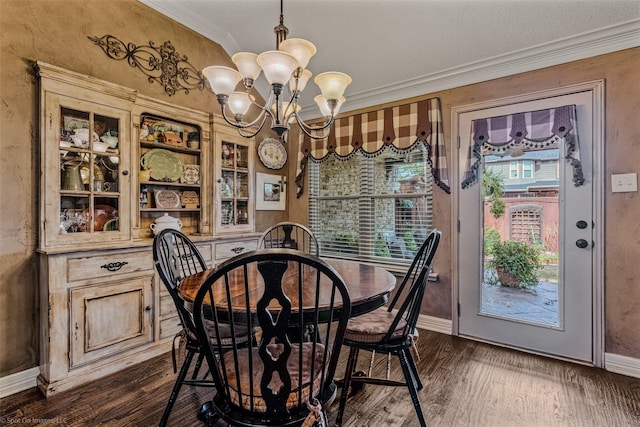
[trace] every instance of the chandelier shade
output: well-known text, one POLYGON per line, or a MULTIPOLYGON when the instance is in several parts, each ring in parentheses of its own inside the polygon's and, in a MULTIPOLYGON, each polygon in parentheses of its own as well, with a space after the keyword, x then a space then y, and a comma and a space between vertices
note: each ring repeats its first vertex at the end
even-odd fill
POLYGON ((283 85, 289 81, 293 72, 298 66, 297 60, 291 55, 285 52, 279 51, 267 51, 257 56, 257 64, 261 67, 268 82, 272 85, 276 84, 283 85))
POLYGON ((276 49, 258 54, 247 52, 236 53, 231 58, 238 70, 222 66, 214 66, 206 67, 203 72, 221 107, 223 119, 229 124, 237 128, 241 136, 250 138, 258 134, 266 122, 267 117, 271 119, 271 128, 284 143, 286 133, 290 130, 290 124, 297 123, 305 134, 314 139, 323 139, 327 136, 319 134, 331 127, 340 108, 345 101, 344 93, 346 88, 352 81, 351 77, 341 72, 325 72, 316 76, 314 81, 319 87, 322 94, 314 98, 326 122, 309 126, 300 117, 299 98, 313 74, 306 68, 317 50, 314 44, 307 40, 298 38, 285 39, 289 31, 283 24, 282 0, 281 1, 280 25, 274 28, 276 35, 276 49), (249 93, 262 72, 271 86, 271 90, 264 106, 258 105, 249 93), (244 120, 252 105, 260 108, 259 115, 249 123, 244 120), (242 81, 245 91, 236 91, 239 81, 242 81), (285 86, 289 91, 285 95, 285 86))
POLYGON ((234 116, 238 115, 243 116, 249 111, 249 109, 253 103, 253 97, 248 94, 249 93, 235 91, 229 95, 229 99, 228 101, 229 107, 234 116))
POLYGON ((297 60, 299 68, 305 69, 307 66, 312 56, 314 56, 317 50, 314 44, 304 39, 296 38, 290 38, 292 39, 287 39, 281 42, 279 46, 279 50, 286 52, 293 56, 297 60))
POLYGON ((324 97, 328 100, 337 100, 343 95, 346 88, 352 81, 351 77, 346 74, 339 72, 326 72, 320 74, 315 77, 314 81, 319 87, 324 97))
POLYGON ((291 92, 297 91, 298 92, 302 92, 306 86, 312 75, 312 72, 306 69, 296 77, 297 76, 293 76, 289 81, 289 87, 291 92))
POLYGON ((218 95, 227 96, 232 93, 237 85, 242 79, 241 73, 228 67, 220 66, 210 66, 203 69, 203 74, 208 80, 212 90, 218 95))
POLYGON ((288 102, 284 101, 279 105, 274 103, 271 107, 271 112, 274 116, 277 115, 278 109, 281 111, 281 115, 285 117, 288 123, 295 123, 295 118, 293 113, 298 113, 302 108, 298 105, 294 105, 288 102))
POLYGON ((261 67, 257 63, 256 59, 258 55, 253 53, 247 52, 240 52, 232 55, 232 60, 238 69, 244 79, 251 79, 251 82, 256 81, 262 71, 261 67))

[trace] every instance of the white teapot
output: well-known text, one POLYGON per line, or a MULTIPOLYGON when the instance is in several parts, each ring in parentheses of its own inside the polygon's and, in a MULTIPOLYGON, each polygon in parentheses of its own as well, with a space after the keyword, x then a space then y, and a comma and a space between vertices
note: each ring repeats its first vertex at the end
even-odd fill
POLYGON ((150 227, 154 235, 158 235, 162 230, 167 229, 174 229, 180 231, 182 227, 182 222, 178 219, 171 216, 170 217, 168 213, 164 213, 164 215, 156 219, 155 222, 150 225, 150 227))

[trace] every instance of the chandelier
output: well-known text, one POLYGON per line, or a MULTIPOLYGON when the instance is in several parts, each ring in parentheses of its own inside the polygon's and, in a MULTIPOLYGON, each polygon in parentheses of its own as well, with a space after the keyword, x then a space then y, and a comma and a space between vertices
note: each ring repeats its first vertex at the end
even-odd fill
POLYGON ((251 138, 258 134, 269 117, 271 121, 271 129, 276 132, 281 141, 290 129, 290 124, 297 123, 306 135, 314 139, 325 139, 341 106, 345 101, 343 93, 352 80, 347 74, 339 72, 325 72, 316 76, 314 80, 321 90, 321 94, 313 98, 326 121, 316 125, 308 125, 300 117, 299 97, 313 74, 306 68, 309 61, 316 52, 316 47, 309 41, 297 38, 286 39, 289 30, 284 26, 283 7, 283 0, 280 1, 280 24, 273 29, 276 35, 276 49, 259 54, 244 52, 236 53, 231 58, 238 70, 223 66, 210 66, 205 68, 203 72, 221 107, 223 119, 238 130, 241 136, 251 138), (258 104, 249 92, 262 71, 271 86, 270 94, 264 106, 258 104), (251 122, 245 122, 245 116, 253 104, 261 110, 258 116, 251 122), (236 87, 241 80, 245 91, 235 91, 236 87), (285 86, 288 86, 288 94, 285 94, 285 86))

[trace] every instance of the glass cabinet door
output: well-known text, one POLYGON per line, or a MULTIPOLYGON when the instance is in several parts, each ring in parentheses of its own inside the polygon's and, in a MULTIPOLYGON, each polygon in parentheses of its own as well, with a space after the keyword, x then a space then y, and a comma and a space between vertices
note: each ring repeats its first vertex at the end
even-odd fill
POLYGON ((60 234, 72 233, 116 232, 120 229, 118 213, 120 205, 119 176, 120 155, 119 140, 120 121, 118 117, 112 117, 65 107, 61 107, 61 118, 59 147, 60 165, 60 234))
POLYGON ((130 204, 128 200, 128 158, 123 146, 129 147, 130 117, 129 112, 52 93, 48 98, 47 108, 50 120, 46 128, 45 151, 45 191, 47 226, 45 233, 49 244, 67 244, 77 242, 89 242, 124 238, 129 225, 129 217, 120 213, 128 211, 130 204))
POLYGON ((216 139, 217 147, 216 154, 216 161, 218 173, 216 192, 219 202, 216 222, 219 231, 232 230, 236 231, 245 230, 251 230, 253 226, 252 175, 250 168, 251 163, 249 146, 252 142, 239 137, 233 137, 217 134, 216 139))

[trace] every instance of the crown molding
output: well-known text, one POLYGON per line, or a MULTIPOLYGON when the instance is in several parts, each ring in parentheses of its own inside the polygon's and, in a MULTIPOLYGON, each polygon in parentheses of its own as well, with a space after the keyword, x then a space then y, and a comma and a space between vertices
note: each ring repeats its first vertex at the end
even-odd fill
POLYGON ((584 33, 547 43, 512 52, 412 79, 358 93, 350 93, 347 101, 343 106, 343 110, 355 110, 392 102, 440 91, 561 64, 612 52, 640 46, 640 18, 623 23, 584 33))
POLYGON ((139 2, 174 20, 220 45, 230 57, 234 54, 241 51, 240 47, 231 34, 206 20, 206 17, 199 15, 195 18, 192 13, 188 13, 189 9, 185 7, 176 1, 169 3, 169 2, 150 0, 139 0, 139 2))

